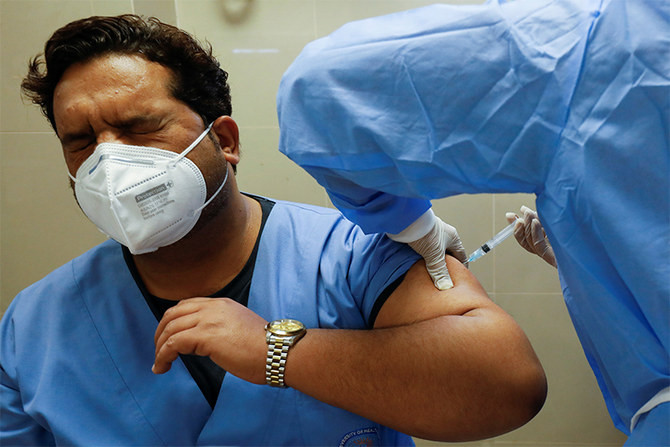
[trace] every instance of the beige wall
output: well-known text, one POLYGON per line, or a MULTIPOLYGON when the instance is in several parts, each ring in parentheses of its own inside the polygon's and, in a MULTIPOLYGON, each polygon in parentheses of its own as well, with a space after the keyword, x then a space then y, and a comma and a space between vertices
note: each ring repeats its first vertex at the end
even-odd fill
MULTIPOLYGON (((71 20, 91 15, 110 15, 131 12, 155 16, 179 26, 211 42, 224 67, 230 72, 235 118, 240 126, 243 157, 237 176, 243 190, 279 198, 329 206, 326 195, 314 181, 277 151, 278 131, 274 107, 276 90, 282 73, 307 42, 328 33, 347 21, 424 5, 432 2, 416 0, 0 0, 0 295, 2 312, 17 292, 104 238, 83 216, 72 199, 58 142, 36 108, 22 102, 18 88, 29 58, 39 52, 52 31, 71 20)), ((527 254, 511 239, 471 266, 494 300, 517 319, 529 336, 548 374, 549 396, 543 411, 528 425, 505 436, 488 441, 464 444, 471 446, 621 446, 625 438, 612 426, 594 379, 584 357, 562 301, 556 270, 527 254)), ((504 213, 525 204, 534 207, 533 195, 478 195, 455 197, 434 202, 438 215, 457 227, 469 252, 505 225, 504 213)), ((420 445, 434 445, 419 440, 420 445)))

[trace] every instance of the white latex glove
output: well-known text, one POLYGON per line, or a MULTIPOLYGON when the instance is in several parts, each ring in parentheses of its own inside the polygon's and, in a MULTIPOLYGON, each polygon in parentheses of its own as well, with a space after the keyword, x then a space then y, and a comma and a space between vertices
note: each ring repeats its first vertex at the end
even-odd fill
MULTIPOLYGON (((526 250, 539 256, 552 266, 557 267, 554 252, 546 236, 545 232, 536 212, 525 206, 521 206, 522 220, 517 220, 514 230, 514 235, 519 244, 526 250)), ((505 214, 509 223, 512 223, 518 216, 514 213, 509 212, 505 214)))
POLYGON ((389 238, 398 242, 407 243, 410 247, 424 258, 428 272, 437 288, 443 290, 453 287, 453 282, 448 271, 445 260, 445 255, 447 251, 463 263, 468 259, 466 253, 456 229, 452 226, 445 223, 433 213, 432 208, 399 234, 386 234, 389 238))

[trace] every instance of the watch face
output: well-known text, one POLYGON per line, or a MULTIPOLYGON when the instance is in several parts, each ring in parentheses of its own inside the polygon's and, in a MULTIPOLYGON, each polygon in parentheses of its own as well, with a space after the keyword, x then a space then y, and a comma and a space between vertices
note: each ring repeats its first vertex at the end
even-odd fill
POLYGON ((280 320, 276 320, 270 323, 268 327, 271 332, 277 335, 293 335, 302 331, 305 329, 304 325, 300 322, 296 320, 288 319, 282 319, 280 320))

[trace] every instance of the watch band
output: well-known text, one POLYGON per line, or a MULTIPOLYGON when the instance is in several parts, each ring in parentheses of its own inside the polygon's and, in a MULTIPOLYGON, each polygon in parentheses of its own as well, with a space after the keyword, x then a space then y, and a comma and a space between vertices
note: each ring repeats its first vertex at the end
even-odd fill
POLYGON ((270 334, 268 338, 268 347, 266 367, 266 381, 270 386, 279 387, 286 387, 284 380, 284 375, 287 356, 293 340, 291 338, 283 337, 277 337, 276 335, 270 334))

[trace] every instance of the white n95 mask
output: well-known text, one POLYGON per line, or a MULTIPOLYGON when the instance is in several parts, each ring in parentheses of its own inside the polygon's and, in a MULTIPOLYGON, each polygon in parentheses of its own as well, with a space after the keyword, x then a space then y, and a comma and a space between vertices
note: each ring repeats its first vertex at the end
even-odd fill
POLYGON ((227 180, 228 168, 224 180, 210 199, 206 202, 206 183, 198 167, 185 156, 210 132, 213 122, 193 143, 180 154, 158 148, 111 143, 101 143, 77 170, 76 178, 70 176, 75 183, 75 194, 80 206, 89 219, 104 233, 125 246, 134 254, 139 254, 151 252, 180 240, 195 226, 203 209, 221 191, 227 180))

